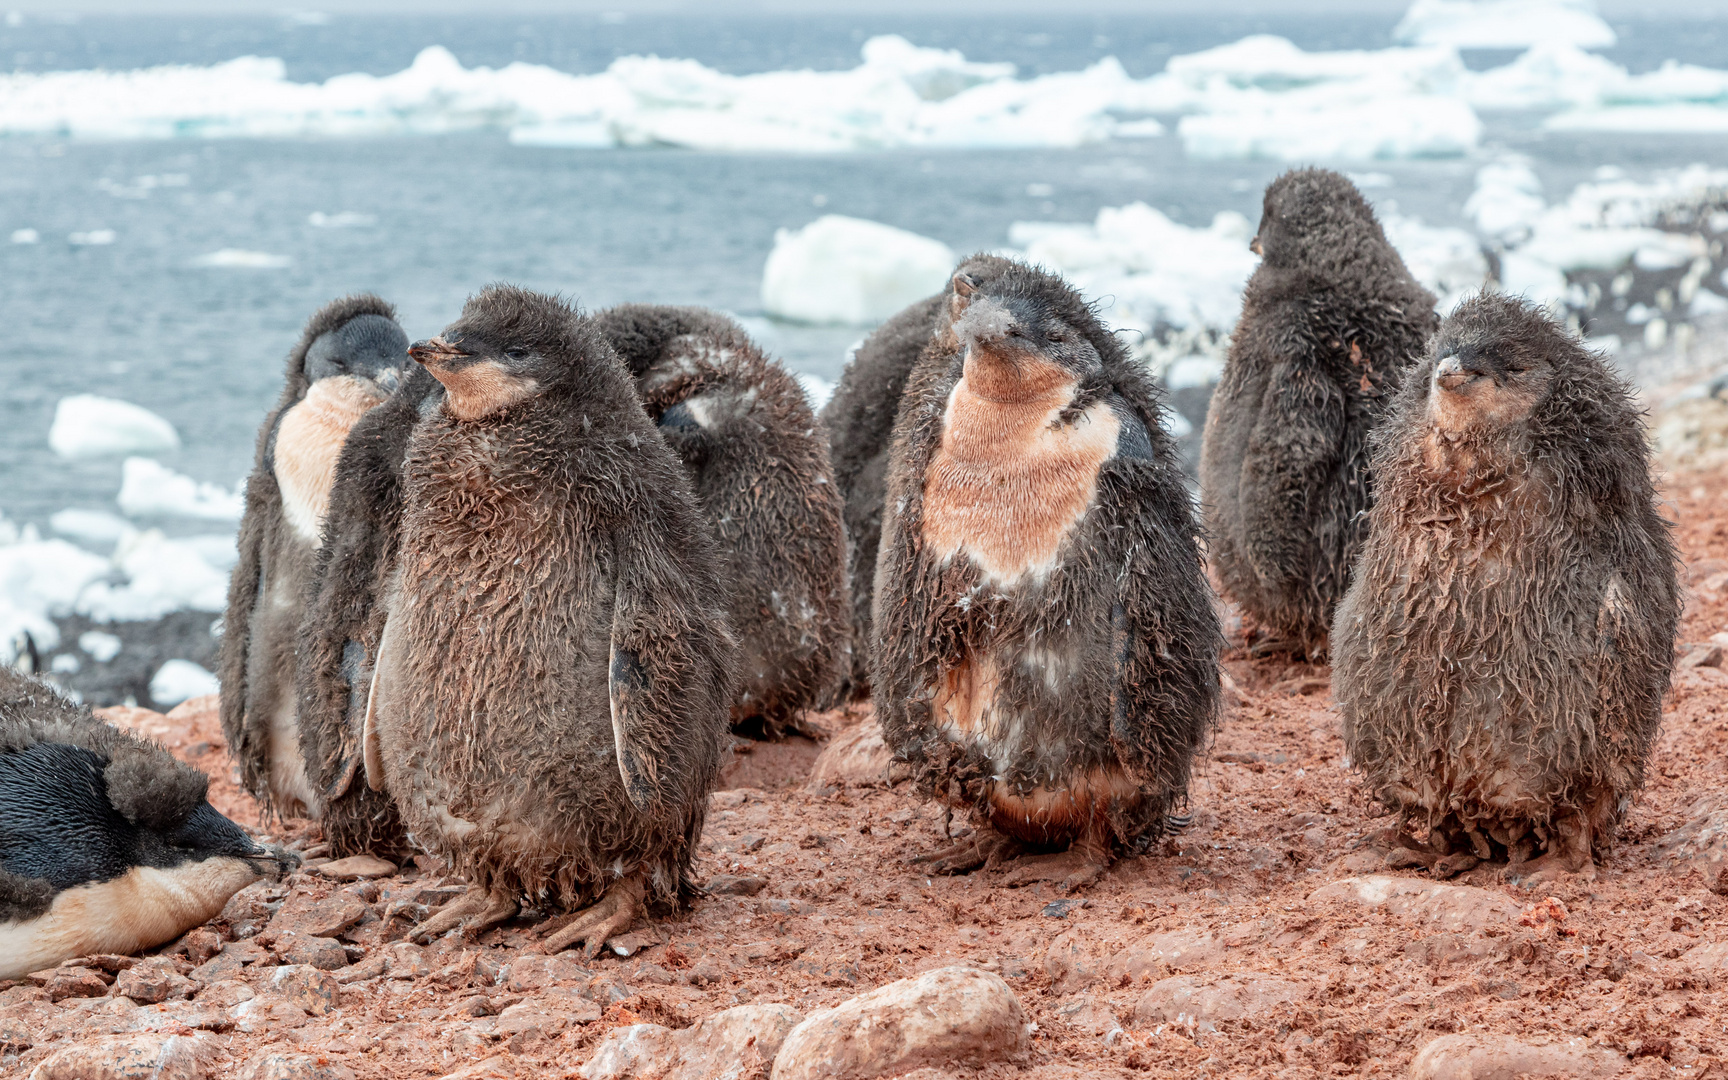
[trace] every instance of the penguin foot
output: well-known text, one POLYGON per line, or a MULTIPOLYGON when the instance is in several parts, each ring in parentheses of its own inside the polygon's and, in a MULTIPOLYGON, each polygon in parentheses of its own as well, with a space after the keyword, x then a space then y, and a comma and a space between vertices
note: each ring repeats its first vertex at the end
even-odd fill
POLYGON ((598 902, 580 911, 550 934, 542 946, 544 953, 555 954, 579 942, 584 942, 584 957, 591 960, 609 938, 626 930, 642 909, 646 891, 642 873, 634 873, 618 880, 610 887, 598 902))
POLYGON ((993 869, 1015 857, 1021 849, 1020 843, 987 826, 976 829, 972 835, 952 845, 910 860, 913 865, 928 864, 929 869, 936 874, 966 874, 981 868, 993 869))
POLYGON ((1396 847, 1385 855, 1385 866, 1390 869, 1422 868, 1431 870, 1439 859, 1433 853, 1405 847, 1396 847))
POLYGON ((1592 828, 1583 814, 1575 812, 1554 820, 1548 852, 1535 859, 1513 865, 1507 877, 1525 888, 1567 879, 1595 881, 1596 875, 1592 852, 1592 828))
POLYGON ((519 910, 518 904, 512 899, 494 897, 484 890, 471 886, 463 895, 447 903, 409 932, 408 939, 417 944, 425 944, 459 926, 467 930, 477 932, 499 924, 515 916, 519 910))
POLYGON ((1457 853, 1436 860, 1432 867, 1432 872, 1436 878, 1447 879, 1475 868, 1484 861, 1473 853, 1457 853))
POLYGON ((1077 846, 1067 851, 1045 855, 1031 856, 1020 859, 1004 876, 1001 883, 1007 887, 1020 887, 1039 882, 1055 882, 1067 893, 1095 884, 1108 871, 1107 858, 1101 858, 1098 853, 1081 849, 1077 846))

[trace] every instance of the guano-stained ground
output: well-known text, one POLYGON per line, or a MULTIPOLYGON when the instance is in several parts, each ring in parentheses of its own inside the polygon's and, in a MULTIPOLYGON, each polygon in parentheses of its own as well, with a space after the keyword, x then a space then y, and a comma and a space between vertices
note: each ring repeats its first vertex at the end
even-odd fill
MULTIPOLYGON (((259 941, 287 950, 295 911, 344 891, 365 908, 361 923, 339 935, 358 964, 388 952, 445 880, 431 861, 369 884, 336 884, 307 869, 277 886, 255 885, 212 925, 234 967, 191 999, 144 1007, 111 995, 58 1000, 31 982, 0 991, 0 1074, 21 1076, 71 1042, 124 1032, 215 1032, 221 1056, 211 1075, 235 1075, 266 1053, 305 1054, 363 1077, 439 1077, 483 1061, 466 1076, 572 1077, 609 1030, 648 1019, 674 1028, 742 1002, 786 1002, 806 1014, 925 968, 967 963, 1002 974, 1037 1026, 1026 1062, 918 1076, 1405 1076, 1417 1051, 1444 1034, 1505 1035, 1536 1043, 1576 1036, 1610 1051, 1624 1076, 1728 1076, 1728 900, 1721 859, 1728 822, 1728 670, 1710 666, 1678 669, 1646 789, 1631 809, 1612 859, 1599 878, 1522 891, 1486 867, 1450 883, 1474 889, 1419 904, 1367 904, 1341 881, 1383 871, 1372 837, 1392 821, 1368 801, 1346 762, 1324 669, 1228 655, 1225 665, 1235 685, 1220 734, 1196 772, 1193 825, 1150 856, 1121 860, 1101 882, 1070 898, 1045 882, 1010 888, 1004 872, 929 878, 906 860, 941 843, 944 817, 901 784, 814 790, 804 782, 819 748, 808 741, 753 746, 735 759, 712 803, 698 874, 718 890, 689 911, 637 926, 634 955, 583 962, 572 952, 535 987, 537 939, 527 918, 472 939, 445 938, 382 978, 350 966, 333 1009, 319 1017, 283 1010, 237 1023, 234 1003, 278 962, 259 941)), ((1715 473, 1670 476, 1666 489, 1690 588, 1677 659, 1728 630, 1728 476, 1715 473)), ((270 823, 234 785, 209 700, 164 717, 140 711, 121 715, 213 775, 212 802, 248 826, 316 853, 316 830, 306 822, 270 823)), ((1389 877, 1424 885, 1422 874, 1397 870, 1389 877)), ((835 730, 863 714, 822 717, 835 730)))

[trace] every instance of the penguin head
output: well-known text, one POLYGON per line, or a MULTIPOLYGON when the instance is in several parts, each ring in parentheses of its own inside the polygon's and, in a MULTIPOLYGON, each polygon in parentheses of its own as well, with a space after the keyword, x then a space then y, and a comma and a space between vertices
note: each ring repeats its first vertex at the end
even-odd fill
POLYGON ((445 407, 457 419, 471 421, 489 417, 536 396, 567 373, 584 343, 577 338, 578 312, 558 298, 510 286, 489 286, 467 302, 461 317, 436 337, 417 342, 407 350, 410 357, 425 367, 446 389, 445 407))
POLYGON ((1368 203, 1350 180, 1335 171, 1314 168, 1290 171, 1273 180, 1264 193, 1262 218, 1249 249, 1263 258, 1264 265, 1281 268, 1316 268, 1341 266, 1357 256, 1365 240, 1385 244, 1384 234, 1368 203))
POLYGON ((1433 342, 1428 368, 1429 416, 1442 427, 1453 429, 1493 429, 1514 425, 1529 417, 1548 395, 1557 374, 1557 362, 1578 348, 1564 329, 1539 310, 1518 298, 1485 293, 1467 299, 1444 321, 1433 342))
POLYGON ((385 396, 397 387, 407 356, 408 338, 393 318, 369 312, 350 319, 337 328, 319 335, 307 350, 304 363, 307 380, 313 382, 331 377, 349 376, 369 381, 385 396))
MULTIPOLYGON (((965 272, 965 267, 952 278, 950 308, 954 337, 965 356, 965 376, 972 391, 1002 401, 1030 401, 1041 397, 1062 386, 1081 382, 1101 371, 1103 362, 1085 320, 1049 288, 1048 276, 1021 266, 1025 274, 1006 273, 985 287, 965 272)), ((1079 313, 1092 315, 1082 306, 1079 313)))
POLYGON ((156 747, 129 740, 112 748, 110 760, 100 769, 109 807, 136 830, 137 859, 143 865, 172 866, 220 858, 239 859, 259 874, 278 877, 298 863, 297 857, 280 849, 260 846, 235 822, 218 812, 207 800, 208 777, 200 771, 174 759, 156 747))

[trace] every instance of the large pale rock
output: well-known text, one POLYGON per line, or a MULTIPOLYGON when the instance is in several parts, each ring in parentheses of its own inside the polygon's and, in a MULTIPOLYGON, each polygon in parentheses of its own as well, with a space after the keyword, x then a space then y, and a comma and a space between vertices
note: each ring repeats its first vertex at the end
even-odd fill
POLYGON ((249 1061, 238 1073, 236 1080, 355 1080, 354 1072, 342 1065, 327 1061, 320 1063, 320 1058, 302 1054, 270 1053, 249 1061))
POLYGON ((1699 801, 1690 809, 1687 823, 1660 838, 1657 843, 1657 850, 1663 859, 1672 863, 1682 872, 1689 867, 1698 871, 1713 891, 1728 894, 1728 806, 1722 805, 1720 799, 1712 797, 1699 801))
POLYGON ((1371 908, 1383 908, 1396 918, 1450 932, 1461 932, 1515 923, 1522 910, 1521 905, 1505 895, 1478 887, 1446 885, 1418 879, 1375 875, 1343 879, 1319 888, 1308 897, 1311 903, 1334 901, 1371 908))
POLYGON ((30 1073, 30 1080, 201 1080, 211 1074, 211 1063, 217 1052, 216 1040, 207 1036, 168 1036, 139 1034, 95 1039, 69 1046, 49 1056, 30 1073))
POLYGON ((1447 1035, 1430 1042, 1416 1055, 1408 1074, 1410 1080, 1512 1080, 1519 1076, 1541 1077, 1565 1075, 1576 1080, 1594 1080, 1614 1077, 1626 1067, 1627 1059, 1617 1052, 1590 1045, 1587 1039, 1576 1038, 1545 1044, 1524 1043, 1510 1036, 1476 1035, 1447 1035))
POLYGON ((772 1080, 862 1080, 899 1074, 923 1067, 974 1066, 1006 1060, 1025 1052, 1029 1038, 1024 1010, 1005 982, 997 975, 966 967, 946 967, 897 981, 809 1017, 790 1032, 775 1059, 772 1080))
POLYGON ((1704 943, 1690 949, 1681 958, 1681 962, 1699 974, 1728 975, 1728 941, 1704 943))
POLYGON ((711 1015, 691 1027, 676 1032, 655 1024, 640 1024, 614 1031, 598 1048, 580 1073, 584 1080, 753 1080, 766 1077, 784 1040, 803 1017, 795 1010, 783 1004, 741 1006, 711 1015))
POLYGON ((892 753, 885 743, 880 726, 873 717, 844 730, 834 737, 817 758, 812 767, 808 783, 811 788, 879 786, 888 784, 892 753))
POLYGON ((370 909, 365 900, 346 888, 320 900, 313 900, 297 894, 290 897, 271 920, 269 930, 278 936, 295 935, 306 937, 334 937, 358 923, 367 916, 370 909))
POLYGON ((1191 1019, 1196 1022, 1237 1020, 1261 1014, 1277 1006, 1305 1001, 1314 990, 1307 982, 1266 975, 1234 974, 1217 979, 1186 975, 1161 980, 1148 989, 1136 1005, 1135 1016, 1137 1023, 1148 1025, 1191 1019))
POLYGON ((1139 945, 1131 946, 1113 956, 1106 965, 1104 973, 1107 980, 1113 983, 1125 976, 1135 982, 1144 977, 1167 974, 1166 967, 1179 971, 1206 968, 1223 958, 1225 944, 1214 934, 1189 931, 1176 931, 1151 936, 1139 945))
POLYGON ((567 982, 584 982, 592 977, 592 972, 572 959, 563 955, 523 954, 512 959, 504 976, 504 984, 507 990, 519 992, 530 991, 567 982))
POLYGON ((395 874, 398 868, 394 863, 365 854, 361 854, 324 863, 310 869, 314 873, 337 880, 345 881, 362 880, 386 877, 395 874))

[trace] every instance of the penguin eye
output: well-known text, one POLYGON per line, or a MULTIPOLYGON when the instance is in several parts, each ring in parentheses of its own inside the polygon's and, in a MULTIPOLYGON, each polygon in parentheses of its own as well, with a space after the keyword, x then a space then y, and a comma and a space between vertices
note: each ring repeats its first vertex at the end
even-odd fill
POLYGON ((521 361, 527 359, 529 355, 529 350, 519 346, 513 346, 506 349, 504 355, 509 359, 513 361, 521 361))

